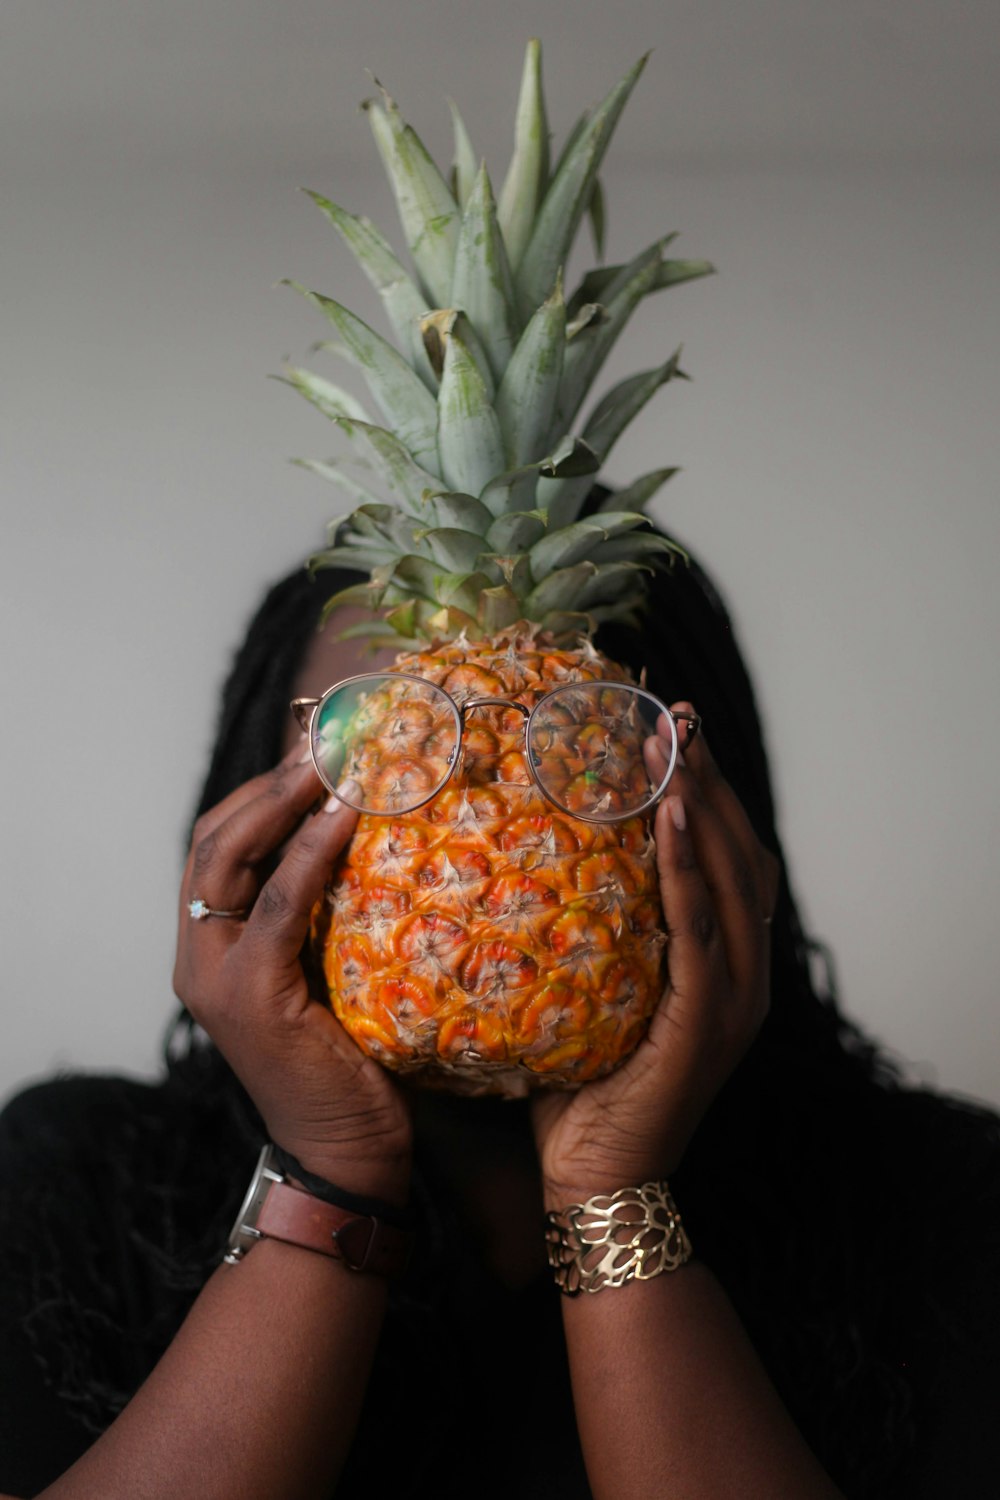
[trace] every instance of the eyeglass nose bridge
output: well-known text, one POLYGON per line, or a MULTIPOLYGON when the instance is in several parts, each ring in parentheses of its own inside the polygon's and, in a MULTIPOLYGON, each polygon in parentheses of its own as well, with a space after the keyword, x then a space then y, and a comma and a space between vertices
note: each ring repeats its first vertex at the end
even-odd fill
POLYGON ((515 700, 501 697, 487 696, 468 697, 461 705, 457 704, 459 719, 459 735, 458 742, 449 759, 450 764, 449 779, 462 764, 464 759, 464 736, 468 717, 474 710, 484 707, 499 707, 516 709, 523 717, 525 732, 525 755, 527 756, 526 726, 532 711, 525 705, 515 700))
POLYGON ((469 697, 459 707, 460 728, 464 731, 467 716, 470 711, 482 707, 492 706, 512 708, 520 712, 526 722, 532 712, 523 704, 515 700, 499 697, 485 696, 469 697))

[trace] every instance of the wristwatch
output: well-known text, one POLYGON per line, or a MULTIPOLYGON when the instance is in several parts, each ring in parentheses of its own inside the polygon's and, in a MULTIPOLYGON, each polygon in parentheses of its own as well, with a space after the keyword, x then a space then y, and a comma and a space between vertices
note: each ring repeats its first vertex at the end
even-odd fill
POLYGON ((277 1162, 275 1148, 269 1143, 262 1149, 253 1177, 229 1238, 225 1262, 236 1265, 261 1238, 273 1238, 341 1260, 351 1270, 389 1276, 399 1275, 405 1268, 413 1235, 372 1215, 360 1215, 320 1199, 287 1181, 277 1162))

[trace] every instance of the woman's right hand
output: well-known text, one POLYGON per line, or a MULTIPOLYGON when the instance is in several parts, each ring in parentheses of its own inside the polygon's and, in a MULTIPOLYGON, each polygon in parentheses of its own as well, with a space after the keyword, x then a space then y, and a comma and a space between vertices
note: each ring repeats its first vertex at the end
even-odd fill
POLYGON ((272 1140, 296 1157, 305 1168, 348 1190, 402 1203, 406 1199, 412 1148, 412 1126, 405 1098, 387 1071, 360 1051, 326 1006, 311 996, 301 960, 311 912, 355 826, 357 814, 333 797, 313 812, 322 789, 302 740, 278 767, 240 787, 197 821, 181 887, 179 933, 174 978, 175 992, 229 1062, 259 1110, 272 1140), (248 910, 246 920, 218 917, 194 920, 187 904, 197 898, 215 910, 248 910))

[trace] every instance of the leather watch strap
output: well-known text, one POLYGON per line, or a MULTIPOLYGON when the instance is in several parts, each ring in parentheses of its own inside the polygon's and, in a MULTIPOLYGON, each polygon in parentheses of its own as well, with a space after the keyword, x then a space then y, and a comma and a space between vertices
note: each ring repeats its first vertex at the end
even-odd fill
POLYGON ((258 1234, 310 1249, 344 1261, 351 1269, 389 1276, 400 1274, 406 1266, 412 1235, 373 1217, 361 1216, 323 1201, 284 1182, 272 1182, 255 1221, 258 1234))

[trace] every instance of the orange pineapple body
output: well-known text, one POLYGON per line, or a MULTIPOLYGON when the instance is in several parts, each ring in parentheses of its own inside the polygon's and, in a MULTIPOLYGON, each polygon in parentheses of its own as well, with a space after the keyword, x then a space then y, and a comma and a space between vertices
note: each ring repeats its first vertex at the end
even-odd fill
MULTIPOLYGON (((652 840, 645 816, 602 825, 571 817, 550 803, 532 783, 523 755, 524 719, 515 710, 475 708, 468 719, 458 768, 443 790, 417 811, 393 816, 362 815, 347 853, 314 915, 314 931, 334 1012, 358 1044, 387 1067, 429 1084, 469 1093, 525 1094, 532 1086, 573 1087, 613 1070, 637 1044, 662 990, 665 946, 652 840)), ((627 674, 588 644, 575 651, 547 645, 528 628, 473 645, 461 640, 397 658, 395 670, 422 677, 444 688, 458 702, 481 696, 512 698, 531 708, 540 695, 566 682, 627 681, 627 674)), ((422 766, 411 735, 403 742, 397 734, 366 745, 364 754, 404 761, 403 773, 419 780, 422 766)), ((568 750, 564 775, 571 790, 576 767, 568 750)))

